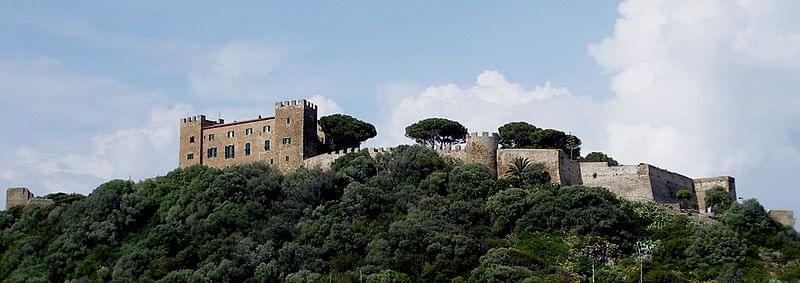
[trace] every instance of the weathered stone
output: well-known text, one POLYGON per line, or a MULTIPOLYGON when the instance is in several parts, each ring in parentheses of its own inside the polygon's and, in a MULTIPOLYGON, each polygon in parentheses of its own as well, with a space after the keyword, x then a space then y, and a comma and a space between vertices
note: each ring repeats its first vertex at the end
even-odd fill
POLYGON ((794 217, 793 210, 785 209, 773 209, 768 211, 768 215, 776 221, 784 225, 791 227, 795 227, 795 221, 794 217))

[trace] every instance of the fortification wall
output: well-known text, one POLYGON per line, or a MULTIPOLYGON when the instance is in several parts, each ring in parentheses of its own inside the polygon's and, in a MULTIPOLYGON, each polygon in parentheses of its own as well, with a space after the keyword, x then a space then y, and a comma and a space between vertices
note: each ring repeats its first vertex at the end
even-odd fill
POLYGON ((768 215, 776 221, 780 223, 791 227, 795 227, 795 221, 794 217, 793 210, 785 209, 773 209, 768 211, 768 215))
MULTIPOLYGON (((454 145, 456 146, 452 146, 445 148, 437 148, 435 151, 441 155, 447 157, 453 158, 458 160, 465 161, 467 158, 467 151, 460 145, 454 145)), ((490 170, 495 169, 490 167, 490 170)))
POLYGON ((579 166, 581 173, 581 178, 583 185, 591 187, 603 187, 614 193, 619 197, 625 198, 630 200, 645 201, 650 201, 654 200, 653 192, 651 189, 650 178, 647 165, 643 164, 637 165, 608 166, 606 162, 580 162, 579 166))
POLYGON ((373 158, 380 154, 390 153, 392 150, 392 148, 367 148, 363 149, 357 148, 348 149, 337 151, 321 154, 304 160, 304 167, 311 168, 318 168, 324 170, 329 170, 333 162, 337 159, 347 154, 357 152, 363 150, 367 151, 373 158))
POLYGON ((499 149, 497 152, 497 170, 498 176, 504 176, 508 171, 515 158, 525 158, 531 163, 541 163, 550 176, 553 183, 565 185, 562 181, 561 170, 561 161, 559 158, 559 150, 553 149, 499 149))
POLYGON ((34 197, 33 193, 26 188, 22 187, 15 188, 8 188, 6 194, 6 209, 13 207, 18 206, 23 206, 27 205, 28 201, 34 197))
POLYGON ((575 160, 570 159, 562 150, 558 150, 559 166, 560 170, 560 180, 562 185, 579 185, 583 183, 582 180, 581 171, 579 163, 575 160))
MULTIPOLYGON (((680 201, 677 197, 677 191, 683 189, 687 189, 695 196, 694 180, 685 176, 647 164, 648 174, 650 178, 650 184, 652 189, 652 193, 655 201, 661 203, 680 203, 680 201)), ((687 203, 682 203, 682 208, 689 208, 687 203)))
POLYGON ((698 204, 699 212, 706 212, 707 209, 705 203, 705 199, 707 192, 716 187, 721 187, 732 194, 733 197, 736 198, 735 183, 735 178, 728 176, 718 176, 720 177, 715 177, 694 179, 694 186, 698 204))

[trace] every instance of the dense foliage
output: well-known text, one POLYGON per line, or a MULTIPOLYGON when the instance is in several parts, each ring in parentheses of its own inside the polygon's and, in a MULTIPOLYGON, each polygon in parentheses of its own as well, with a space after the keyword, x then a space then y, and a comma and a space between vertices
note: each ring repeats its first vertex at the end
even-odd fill
POLYGON ((588 281, 595 265, 595 278, 600 282, 638 282, 640 261, 646 282, 711 280, 761 282, 771 279, 794 280, 800 279, 800 244, 796 232, 771 220, 755 200, 732 204, 717 222, 672 214, 651 203, 637 203, 621 200, 603 188, 565 187, 543 184, 535 169, 521 168, 522 184, 496 180, 488 169, 479 165, 464 165, 443 158, 422 146, 401 146, 395 151, 373 158, 365 152, 352 153, 336 161, 329 173, 305 168, 284 176, 265 164, 254 164, 221 170, 197 166, 175 170, 169 174, 137 183, 117 180, 103 184, 88 196, 58 194, 47 196, 56 202, 55 206, 14 208, 0 213, 0 276, 6 282, 103 281, 212 282, 389 282, 423 281, 427 282, 588 281))
POLYGON ((413 139, 418 143, 429 147, 433 147, 437 145, 442 146, 460 143, 464 142, 467 134, 467 130, 463 125, 458 122, 442 118, 429 118, 417 122, 406 127, 405 132, 406 137, 413 139))
POLYGON ((357 147, 365 140, 375 137, 377 133, 373 125, 350 116, 341 114, 334 114, 319 118, 319 124, 322 129, 328 136, 332 150, 339 150, 357 147))
POLYGON ((619 164, 618 162, 609 156, 604 153, 600 152, 592 152, 588 154, 587 153, 586 157, 580 158, 580 161, 585 162, 607 162, 609 166, 618 166, 619 164))
POLYGON ((580 158, 580 150, 581 140, 577 137, 559 130, 539 128, 526 122, 511 122, 505 124, 498 129, 499 140, 499 144, 506 148, 527 148, 550 149, 560 149, 573 159, 580 158))

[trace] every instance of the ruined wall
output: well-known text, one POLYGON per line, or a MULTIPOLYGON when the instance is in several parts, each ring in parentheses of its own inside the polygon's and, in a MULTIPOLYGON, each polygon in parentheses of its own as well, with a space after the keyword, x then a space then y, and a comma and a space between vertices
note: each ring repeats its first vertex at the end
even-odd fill
POLYGON ((794 220, 793 210, 785 209, 773 209, 768 211, 768 215, 773 219, 781 224, 789 226, 793 228, 795 227, 795 218, 794 220))
POLYGON ((506 175, 514 159, 519 158, 524 158, 533 164, 534 163, 541 163, 550 176, 553 183, 564 185, 561 174, 561 161, 559 157, 559 150, 553 149, 499 149, 497 152, 497 172, 500 177, 506 175))
POLYGON ((591 187, 603 187, 614 193, 619 197, 625 198, 630 200, 645 201, 650 201, 654 200, 653 192, 651 189, 648 165, 643 164, 637 165, 608 166, 606 162, 579 162, 580 172, 583 185, 591 187))
MULTIPOLYGON (((653 196, 655 201, 661 203, 678 203, 681 201, 676 197, 677 191, 683 189, 687 189, 695 196, 694 182, 691 178, 650 165, 647 165, 653 196)), ((685 203, 683 208, 689 208, 687 203, 685 203)))
POLYGON ((694 179, 694 186, 698 204, 699 210, 701 212, 706 212, 705 197, 707 192, 717 186, 721 187, 732 194, 732 195, 736 200, 735 180, 733 177, 727 176, 718 176, 720 177, 715 177, 694 179))
POLYGON ((304 160, 304 166, 308 168, 318 168, 324 170, 329 170, 333 162, 337 159, 347 154, 359 151, 361 149, 355 148, 348 149, 321 154, 304 160))
POLYGON ((6 194, 6 209, 16 206, 25 206, 28 202, 28 201, 34 197, 33 193, 31 193, 27 188, 21 187, 16 188, 8 188, 6 194))

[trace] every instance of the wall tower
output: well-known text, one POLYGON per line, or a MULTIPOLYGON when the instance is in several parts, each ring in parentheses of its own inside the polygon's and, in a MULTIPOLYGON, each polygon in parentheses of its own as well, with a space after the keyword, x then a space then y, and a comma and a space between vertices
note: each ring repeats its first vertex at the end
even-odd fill
POLYGON ((466 139, 465 152, 465 163, 477 163, 486 165, 492 172, 496 174, 497 163, 498 135, 495 133, 482 132, 482 133, 473 132, 468 135, 466 139))
POLYGON ((197 115, 195 116, 187 117, 181 119, 180 131, 179 154, 179 167, 184 168, 193 165, 202 164, 203 154, 203 138, 202 127, 214 124, 214 122, 206 120, 204 115, 197 115))

